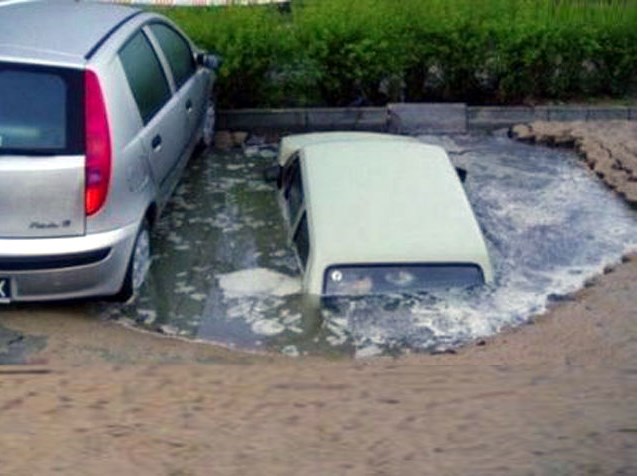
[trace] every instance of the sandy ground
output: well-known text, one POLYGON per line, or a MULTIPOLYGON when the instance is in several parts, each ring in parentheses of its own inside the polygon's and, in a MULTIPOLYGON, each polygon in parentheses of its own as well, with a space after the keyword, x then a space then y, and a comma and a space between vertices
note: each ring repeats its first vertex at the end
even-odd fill
MULTIPOLYGON (((223 474, 310 475, 484 474, 537 475, 636 474, 636 258, 635 254, 570 298, 558 304, 531 324, 464 348, 453 354, 329 362, 321 359, 250 355, 127 330, 113 323, 96 321, 86 316, 81 306, 27 306, 1 311, 0 325, 30 337, 47 336, 40 351, 27 354, 28 366, 0 366, 0 474, 23 475, 55 474, 84 475, 125 474, 174 476, 223 474)), ((619 160, 617 150, 630 150, 636 183, 636 124, 602 123, 593 127, 575 124, 555 128, 558 135, 583 133, 612 153, 596 160, 600 168, 619 160)), ((558 142, 577 147, 584 138, 558 142)), ((632 203, 631 192, 621 192, 632 203)))

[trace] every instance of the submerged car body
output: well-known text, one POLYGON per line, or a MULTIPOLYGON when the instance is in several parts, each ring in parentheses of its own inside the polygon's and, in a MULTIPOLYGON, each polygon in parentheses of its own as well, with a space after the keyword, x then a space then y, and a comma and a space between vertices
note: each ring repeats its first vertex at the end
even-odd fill
POLYGON ((363 133, 321 133, 286 137, 282 141, 278 161, 281 167, 280 181, 280 199, 303 277, 303 288, 307 293, 317 295, 336 295, 421 290, 439 287, 475 285, 493 281, 493 272, 485 242, 456 171, 442 148, 424 144, 410 137, 363 133))
POLYGON ((115 295, 126 299, 141 282, 149 262, 149 231, 170 195, 197 143, 202 139, 213 78, 210 68, 215 58, 200 52, 176 26, 162 16, 129 7, 92 3, 37 1, 0 5, 0 302, 43 300, 115 295))

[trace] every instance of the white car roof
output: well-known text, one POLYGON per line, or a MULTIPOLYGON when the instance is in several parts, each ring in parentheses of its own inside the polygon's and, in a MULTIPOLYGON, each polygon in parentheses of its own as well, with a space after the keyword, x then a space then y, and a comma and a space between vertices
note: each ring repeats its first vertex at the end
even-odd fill
POLYGON ((302 149, 300 155, 310 240, 310 254, 304 283, 308 292, 321 295, 325 268, 341 264, 409 263, 472 263, 481 266, 486 282, 492 281, 492 269, 483 236, 456 172, 442 148, 421 143, 415 140, 394 140, 392 135, 385 140, 314 141, 302 149))
POLYGON ((362 132, 326 132, 322 133, 297 134, 285 137, 281 140, 278 158, 278 163, 282 166, 284 166, 292 154, 309 145, 332 142, 390 141, 399 142, 420 142, 412 137, 387 134, 362 132))

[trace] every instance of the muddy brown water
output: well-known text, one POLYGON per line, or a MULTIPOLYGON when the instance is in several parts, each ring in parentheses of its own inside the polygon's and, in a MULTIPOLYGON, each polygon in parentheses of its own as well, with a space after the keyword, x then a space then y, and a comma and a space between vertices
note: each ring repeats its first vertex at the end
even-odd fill
POLYGON ((421 140, 446 147, 455 165, 468 170, 465 187, 489 246, 497 277, 494 286, 422 294, 328 300, 319 304, 299 293, 300 281, 295 259, 287 239, 274 188, 262 180, 262 171, 273 163, 273 148, 253 149, 249 155, 238 150, 195 157, 160 222, 153 239, 154 253, 152 269, 138 299, 130 305, 98 305, 91 309, 92 314, 140 328, 240 349, 273 351, 288 355, 363 356, 410 351, 442 352, 521 324, 545 310, 548 304, 562 299, 636 247, 636 213, 579 164, 574 153, 517 143, 499 133, 490 135, 456 136, 423 136, 421 140))

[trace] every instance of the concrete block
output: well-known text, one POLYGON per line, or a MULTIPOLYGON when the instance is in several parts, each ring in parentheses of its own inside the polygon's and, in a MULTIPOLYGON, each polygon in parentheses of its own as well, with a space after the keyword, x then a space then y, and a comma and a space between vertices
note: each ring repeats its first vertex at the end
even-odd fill
POLYGON ((462 103, 422 103, 418 104, 406 103, 388 104, 389 118, 389 128, 391 132, 400 133, 463 133, 467 132, 466 104, 462 103))
POLYGON ((543 106, 536 106, 533 113, 534 117, 533 122, 536 121, 548 121, 549 119, 549 115, 548 108, 543 106))
POLYGON ((468 107, 468 127, 471 129, 496 129, 510 126, 521 123, 529 123, 536 119, 534 108, 523 106, 519 107, 479 106, 474 107, 468 107))
POLYGON ((302 131, 306 129, 306 113, 304 109, 281 109, 277 110, 261 109, 246 109, 242 110, 224 110, 218 111, 217 124, 217 128, 234 131, 240 130, 243 131, 278 130, 302 131))
POLYGON ((386 108, 313 108, 307 110, 306 121, 308 130, 318 131, 325 130, 350 130, 383 131, 386 129, 387 117, 387 112, 386 108))
POLYGON ((223 130, 217 130, 214 135, 214 145, 216 149, 223 150, 229 150, 234 146, 233 142, 232 135, 229 131, 223 130))
POLYGON ((588 109, 588 113, 587 120, 591 121, 620 120, 628 120, 628 108, 624 107, 592 107, 588 109))
POLYGON ((588 110, 586 107, 578 106, 545 106, 548 116, 548 121, 583 121, 587 120, 588 114, 588 110))

